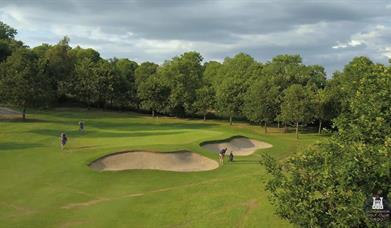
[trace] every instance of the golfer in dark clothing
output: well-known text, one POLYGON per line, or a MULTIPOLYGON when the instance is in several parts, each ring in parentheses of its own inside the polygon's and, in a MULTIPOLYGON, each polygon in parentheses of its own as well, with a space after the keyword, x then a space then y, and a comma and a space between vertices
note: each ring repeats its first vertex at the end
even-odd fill
POLYGON ((229 155, 229 161, 232 162, 233 162, 234 158, 234 156, 232 152, 232 150, 229 155))
POLYGON ((82 121, 79 121, 79 131, 82 132, 84 131, 84 121, 80 120, 82 121))
POLYGON ((66 144, 68 139, 67 138, 66 134, 62 132, 60 135, 60 138, 61 150, 63 150, 65 145, 66 144))

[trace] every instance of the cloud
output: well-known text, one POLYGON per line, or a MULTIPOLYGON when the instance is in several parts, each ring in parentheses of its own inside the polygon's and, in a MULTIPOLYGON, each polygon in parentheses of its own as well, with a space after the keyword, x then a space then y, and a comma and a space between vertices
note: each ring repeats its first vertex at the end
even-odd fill
POLYGON ((390 46, 387 42, 390 38, 391 19, 389 2, 385 0, 371 1, 311 1, 293 2, 289 0, 265 1, 243 0, 239 1, 229 0, 197 0, 143 1, 139 0, 125 1, 88 1, 66 0, 59 1, 45 0, 30 1, 26 0, 3 0, 0 9, 0 20, 16 28, 19 33, 17 37, 33 47, 42 43, 57 43, 65 34, 71 37, 71 45, 78 45, 96 48, 105 58, 118 57, 125 57, 138 61, 154 61, 160 63, 186 51, 195 50, 200 52, 206 60, 220 60, 239 52, 247 52, 259 60, 266 61, 278 54, 302 54, 305 64, 320 64, 325 65, 329 73, 340 68, 356 55, 366 55, 380 62, 386 62, 390 55, 390 46))
POLYGON ((378 26, 371 27, 369 31, 363 32, 358 33, 351 36, 349 41, 345 43, 337 42, 337 45, 333 46, 332 48, 336 49, 356 47, 356 46, 363 45, 365 46, 365 53, 374 53, 378 56, 375 57, 376 60, 383 58, 381 57, 391 58, 391 52, 390 54, 391 46, 390 42, 391 38, 391 26, 377 25, 378 26))

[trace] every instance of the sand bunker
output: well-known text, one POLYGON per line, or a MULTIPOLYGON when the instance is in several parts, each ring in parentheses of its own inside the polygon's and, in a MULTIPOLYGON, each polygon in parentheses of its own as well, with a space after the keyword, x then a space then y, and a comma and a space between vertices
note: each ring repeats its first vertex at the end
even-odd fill
POLYGON ((227 156, 232 150, 232 153, 236 156, 244 156, 249 155, 253 153, 257 150, 259 149, 263 149, 272 147, 272 145, 264 142, 250 139, 243 137, 237 137, 226 140, 223 140, 219 142, 204 143, 200 145, 206 149, 214 152, 218 152, 222 150, 223 148, 227 148, 227 156))
POLYGON ((212 170, 218 168, 218 163, 213 160, 195 153, 186 151, 178 152, 154 152, 135 151, 131 152, 124 152, 112 154, 98 159, 93 162, 89 165, 92 169, 100 171, 115 171, 137 169, 147 169, 171 171, 186 172, 203 171, 212 170))
POLYGON ((0 115, 18 115, 22 113, 20 112, 16 111, 9 108, 4 107, 0 107, 0 115))

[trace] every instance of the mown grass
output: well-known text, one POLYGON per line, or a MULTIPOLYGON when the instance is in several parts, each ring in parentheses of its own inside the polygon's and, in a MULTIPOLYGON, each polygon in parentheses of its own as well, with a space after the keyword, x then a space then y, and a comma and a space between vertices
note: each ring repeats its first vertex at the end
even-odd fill
POLYGON ((50 111, 35 111, 27 117, 34 121, 16 121, 0 120, 0 227, 285 227, 290 225, 276 216, 268 200, 264 187, 267 177, 263 168, 258 162, 260 153, 268 152, 277 158, 282 159, 314 142, 325 139, 314 134, 302 134, 300 140, 296 140, 294 134, 285 134, 275 133, 264 135, 261 127, 238 124, 231 127, 226 122, 214 121, 189 120, 170 118, 152 118, 144 115, 75 109, 63 109, 50 111), (265 141, 272 144, 272 148, 258 151, 253 155, 239 158, 233 163, 228 163, 216 170, 204 172, 184 173, 147 170, 136 170, 116 172, 97 172, 90 169, 87 165, 98 157, 112 152, 137 149, 146 150, 163 151, 189 150, 217 160, 216 155, 203 149, 199 145, 202 141, 223 139, 237 135, 241 135, 265 141), (69 139, 69 143, 64 151, 59 150, 59 135, 61 131, 67 132, 69 139), (82 119, 86 124, 86 132, 81 135, 78 131, 78 121, 82 119))

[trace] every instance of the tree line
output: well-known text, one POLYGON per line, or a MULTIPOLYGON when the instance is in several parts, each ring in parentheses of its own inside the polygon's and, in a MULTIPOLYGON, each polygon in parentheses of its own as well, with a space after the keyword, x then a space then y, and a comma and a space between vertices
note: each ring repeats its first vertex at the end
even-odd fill
POLYGON ((279 55, 264 63, 257 61, 248 54, 240 53, 232 57, 226 57, 222 63, 214 61, 204 62, 200 52, 187 52, 166 61, 161 65, 151 62, 144 62, 140 64, 125 58, 103 59, 97 51, 90 48, 70 47, 69 38, 65 37, 55 45, 43 44, 33 48, 26 47, 21 41, 15 40, 16 30, 0 21, 0 102, 19 106, 23 111, 23 119, 27 108, 48 107, 68 101, 74 101, 89 107, 127 109, 149 112, 154 116, 158 114, 182 117, 199 115, 206 119, 209 114, 229 119, 231 125, 234 118, 246 119, 250 122, 263 125, 265 130, 272 124, 285 126, 294 125, 298 134, 299 126, 317 123, 320 133, 323 123, 327 123, 346 110, 348 96, 354 96, 356 72, 370 71, 374 63, 366 57, 356 57, 340 72, 335 72, 333 78, 328 80, 324 68, 319 65, 305 65, 299 55, 279 55))

